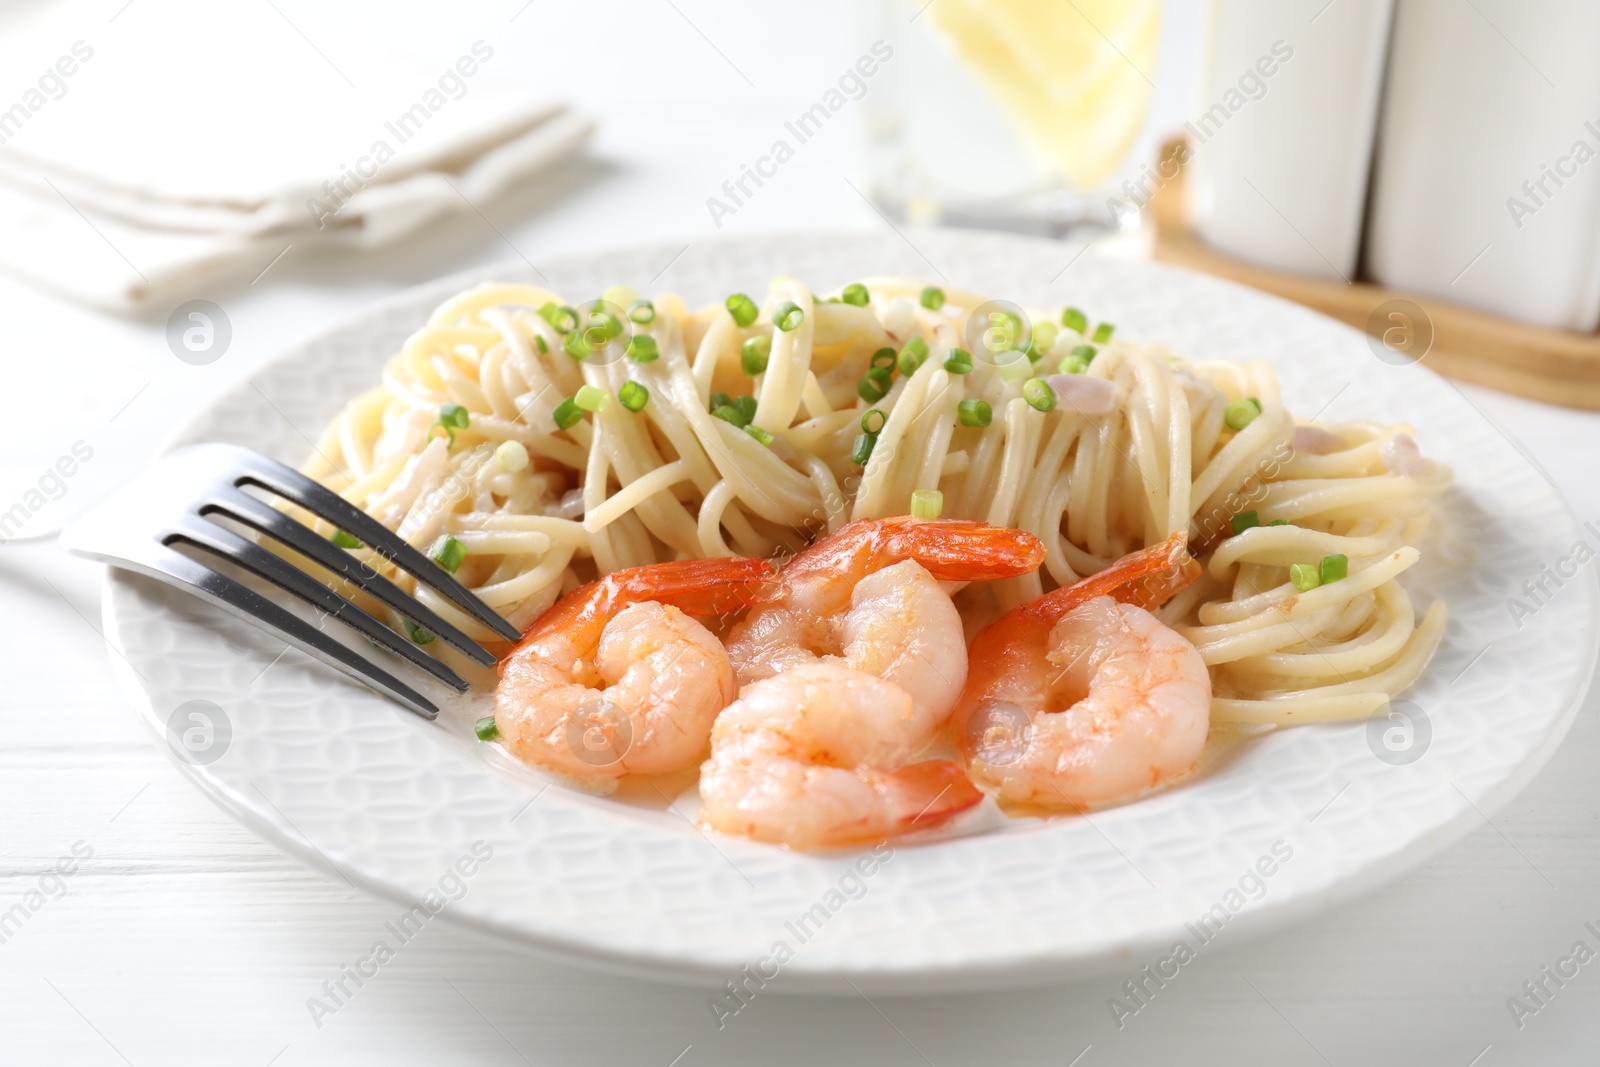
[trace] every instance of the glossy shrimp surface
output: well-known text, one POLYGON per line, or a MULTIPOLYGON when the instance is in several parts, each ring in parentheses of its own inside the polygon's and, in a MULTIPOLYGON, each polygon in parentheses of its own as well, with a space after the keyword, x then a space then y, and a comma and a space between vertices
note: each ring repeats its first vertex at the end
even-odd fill
POLYGON ((967 670, 966 644, 959 613, 938 582, 988 580, 1028 573, 1040 565, 1045 552, 1041 541, 1025 532, 966 521, 922 521, 900 518, 851 523, 800 552, 780 570, 774 597, 753 611, 729 633, 727 648, 738 681, 744 685, 819 661, 845 665, 894 683, 911 697, 924 741, 942 723, 962 689, 967 670))
POLYGON ((935 825, 978 803, 982 795, 957 764, 940 760, 910 762, 922 746, 911 697, 897 685, 834 661, 807 663, 743 687, 738 698, 717 719, 712 734, 712 752, 701 773, 702 821, 712 829, 800 849, 840 846, 876 840, 935 825))
POLYGON ((771 586, 772 565, 756 559, 735 557, 671 562, 620 571, 567 594, 534 623, 502 666, 494 716, 504 744, 514 755, 588 788, 605 791, 628 773, 665 773, 691 766, 704 755, 713 720, 735 695, 736 687, 726 652, 716 637, 694 618, 739 610, 760 598, 771 586))
POLYGON ((971 647, 969 679, 950 721, 951 732, 967 758, 972 779, 996 789, 1004 801, 1054 808, 1081 808, 1107 804, 1137 794, 1191 768, 1203 748, 1209 727, 1211 679, 1196 649, 1147 611, 1186 586, 1199 572, 1178 537, 1124 559, 1104 571, 1014 610, 978 634, 971 647))

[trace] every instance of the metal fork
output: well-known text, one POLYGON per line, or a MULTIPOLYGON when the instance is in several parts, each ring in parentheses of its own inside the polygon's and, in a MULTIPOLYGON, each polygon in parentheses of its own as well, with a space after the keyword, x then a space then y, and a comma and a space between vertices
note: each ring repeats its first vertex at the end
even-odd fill
POLYGON ((331 523, 405 571, 507 641, 518 641, 520 632, 425 555, 335 493, 285 465, 244 447, 205 443, 174 451, 61 533, 61 544, 70 551, 167 582, 262 628, 430 720, 438 714, 436 705, 397 677, 245 585, 173 549, 179 544, 225 559, 303 600, 460 693, 469 684, 447 665, 346 598, 253 541, 212 520, 225 516, 304 555, 481 665, 492 666, 497 659, 481 645, 347 551, 242 488, 248 485, 279 496, 331 523))

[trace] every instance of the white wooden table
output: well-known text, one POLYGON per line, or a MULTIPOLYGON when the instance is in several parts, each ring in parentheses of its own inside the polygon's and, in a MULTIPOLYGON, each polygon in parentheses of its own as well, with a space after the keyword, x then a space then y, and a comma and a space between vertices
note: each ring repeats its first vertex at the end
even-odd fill
MULTIPOLYGON (((336 1016, 316 1027, 305 1002, 372 943, 395 909, 300 867, 229 820, 183 780, 116 691, 98 629, 98 569, 43 543, 0 545, 0 915, 38 890, 45 901, 0 942, 0 1064, 435 1064, 977 1063, 1479 1064, 1595 1062, 1600 964, 1585 967, 1518 1029, 1506 1002, 1581 939, 1600 950, 1584 921, 1600 921, 1600 861, 1594 853, 1600 805, 1600 702, 1592 698, 1548 768, 1503 813, 1399 883, 1274 936, 1210 950, 1119 1031, 1106 1005, 1126 975, 1003 995, 895 1000, 762 998, 718 1031, 701 991, 628 981, 558 966, 431 925, 336 1016)), ((436 228, 404 249, 374 257, 288 255, 258 284, 219 287, 235 336, 226 358, 206 368, 181 365, 164 346, 161 321, 108 320, 0 280, 7 444, 0 452, 0 510, 81 439, 95 454, 35 520, 40 528, 73 513, 145 463, 172 423, 282 348, 387 292, 481 262, 647 240, 702 240, 716 232, 703 202, 791 116, 809 105, 865 46, 840 2, 778 17, 715 4, 641 2, 568 11, 517 2, 469 9, 470 27, 435 45, 420 26, 411 47, 448 52, 463 33, 483 35, 546 83, 580 94, 605 120, 593 163, 572 167, 550 185, 436 228), (588 67, 577 41, 606 41, 603 69, 588 67)), ((730 232, 879 221, 851 187, 854 130, 827 130, 724 227, 730 232)), ((1466 394, 1542 463, 1582 520, 1600 520, 1600 487, 1592 475, 1600 418, 1467 389, 1466 394)), ((351 57, 362 41, 319 40, 324 51, 351 57)), ((311 8, 283 5, 309 29, 311 8)))

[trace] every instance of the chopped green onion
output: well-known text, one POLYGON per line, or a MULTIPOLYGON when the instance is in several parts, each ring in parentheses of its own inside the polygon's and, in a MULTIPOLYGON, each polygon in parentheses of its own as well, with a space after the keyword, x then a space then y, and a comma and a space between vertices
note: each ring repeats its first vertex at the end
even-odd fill
POLYGON ((958 405, 958 419, 963 426, 983 428, 990 425, 992 420, 992 407, 987 401, 976 398, 969 398, 961 401, 958 405))
POLYGON ((476 720, 474 730, 475 734, 479 740, 488 741, 498 736, 499 732, 494 716, 487 716, 476 720))
POLYGON ((757 407, 757 401, 755 397, 747 395, 730 400, 725 394, 717 393, 714 398, 714 404, 711 410, 711 414, 741 428, 749 424, 753 418, 757 407), (722 402, 716 403, 719 398, 722 402))
POLYGON ((1029 405, 1038 411, 1047 412, 1053 409, 1056 405, 1057 398, 1054 390, 1045 379, 1034 377, 1024 382, 1022 390, 1022 396, 1029 405))
POLYGON ((1059 328, 1051 321, 1042 321, 1034 324, 1032 332, 1032 339, 1042 352, 1050 349, 1059 335, 1059 328))
POLYGON ((1257 510, 1251 510, 1234 515, 1230 521, 1233 533, 1237 535, 1242 533, 1246 530, 1260 526, 1259 516, 1257 510))
POLYGON ((515 440, 506 440, 497 447, 494 454, 497 462, 501 469, 510 473, 515 473, 527 468, 530 460, 526 447, 520 442, 515 440))
POLYGON ((1256 419, 1262 412, 1262 407, 1258 399, 1251 397, 1232 402, 1226 406, 1224 414, 1224 421, 1229 428, 1235 431, 1242 431, 1256 419))
POLYGON ((745 374, 753 377, 766 371, 769 362, 772 345, 771 335, 759 334, 746 339, 741 346, 741 365, 745 374))
POLYGON ((1103 322, 1096 326, 1092 339, 1096 343, 1103 344, 1110 341, 1115 328, 1113 324, 1103 322))
POLYGON ((435 541, 428 551, 429 557, 450 573, 455 574, 469 553, 466 546, 451 534, 443 534, 435 541))
POLYGON ((946 300, 945 292, 937 287, 928 286, 921 291, 920 302, 923 307, 932 310, 939 310, 944 304, 946 300))
POLYGON ((791 332, 798 328, 804 320, 804 312, 798 305, 791 301, 784 301, 774 310, 772 320, 779 330, 786 332, 791 332))
POLYGON ((640 299, 631 303, 628 308, 628 315, 631 321, 641 325, 648 324, 654 321, 656 313, 653 303, 646 299, 640 299))
POLYGON ((458 403, 447 402, 440 407, 440 413, 438 418, 430 429, 430 437, 435 426, 444 429, 448 437, 450 447, 454 447, 456 440, 456 429, 467 427, 470 423, 470 416, 466 408, 458 403))
POLYGON ((743 427, 745 433, 746 433, 765 446, 771 446, 774 440, 773 435, 767 431, 759 427, 752 425, 747 425, 743 427))
POLYGON ((364 547, 363 543, 340 528, 334 532, 330 539, 335 546, 346 549, 359 549, 364 547))
POLYGON ((952 374, 968 374, 973 370, 973 364, 971 354, 965 350, 957 348, 950 350, 946 357, 944 364, 945 370, 952 374))
POLYGON ((419 645, 426 645, 435 639, 433 634, 407 619, 405 625, 408 635, 413 642, 419 645))
POLYGON ((1037 363, 1042 357, 1042 353, 1034 340, 1031 339, 1019 345, 1017 349, 1025 354, 1030 362, 1037 363))
POLYGON ((870 367, 875 369, 880 368, 886 369, 895 367, 897 360, 897 354, 892 347, 884 347, 877 350, 872 356, 869 362, 870 367))
POLYGON ((625 307, 634 302, 638 302, 639 294, 633 287, 625 285, 614 285, 607 288, 602 294, 601 299, 605 302, 618 307, 625 307))
POLYGON ((564 333, 576 329, 579 321, 578 311, 569 306, 546 303, 536 312, 558 331, 564 333))
POLYGON ((1321 583, 1316 565, 1298 563, 1290 565, 1290 579, 1295 589, 1301 592, 1306 592, 1318 587, 1321 583))
POLYGON ((593 353, 593 347, 587 331, 573 330, 566 334, 563 341, 563 349, 573 360, 582 360, 593 353))
POLYGON ((712 415, 733 425, 742 428, 748 424, 749 420, 741 411, 730 404, 718 405, 711 411, 712 415))
POLYGON ((583 411, 573 398, 569 397, 562 400, 552 412, 552 419, 560 430, 567 430, 583 419, 583 411))
POLYGON ((851 461, 854 465, 865 467, 871 457, 878 435, 874 432, 866 432, 855 436, 851 453, 851 461))
POLYGON ((861 429, 867 433, 879 433, 887 422, 887 415, 882 410, 874 408, 864 413, 860 421, 861 429))
POLYGON ((1265 524, 1265 525, 1270 527, 1291 525, 1288 520, 1280 519, 1278 520, 1274 520, 1265 524))
POLYGON ((857 389, 858 395, 869 403, 874 403, 884 398, 889 390, 889 383, 883 379, 887 377, 888 372, 880 368, 874 368, 860 379, 857 389))
POLYGON ((625 355, 634 362, 641 363, 647 363, 656 360, 659 356, 659 349, 657 341, 653 336, 645 334, 636 334, 629 341, 625 349, 625 355))
POLYGON ((747 327, 754 323, 759 313, 759 309, 753 300, 747 295, 743 293, 736 293, 729 296, 724 304, 737 325, 741 327, 747 327))
POLYGON ((927 358, 929 353, 928 344, 919 336, 913 336, 900 351, 897 361, 900 372, 907 377, 914 374, 927 358))
POLYGON ((1320 584, 1327 584, 1346 578, 1348 574, 1348 557, 1343 554, 1334 554, 1323 557, 1318 563, 1317 571, 1320 584))
POLYGON ((1089 345, 1080 345, 1072 347, 1067 356, 1060 361, 1058 368, 1061 373, 1076 374, 1086 373, 1096 354, 1096 349, 1089 345))
POLYGON ((585 385, 579 389, 574 398, 576 405, 585 411, 592 412, 597 412, 601 410, 608 396, 605 390, 592 385, 585 385))
POLYGON ((709 406, 712 411, 721 406, 730 405, 732 401, 731 397, 725 393, 720 391, 716 391, 711 394, 709 406))
POLYGON ((624 329, 622 321, 610 312, 603 309, 596 309, 591 314, 588 327, 585 333, 596 332, 602 335, 598 338, 591 338, 592 343, 601 346, 620 336, 624 329))
POLYGON ((917 489, 911 493, 911 514, 914 518, 928 520, 937 519, 942 511, 943 497, 942 492, 936 489, 917 489))
POLYGON ((626 409, 632 412, 637 412, 641 410, 648 404, 650 397, 649 389, 638 381, 629 380, 623 384, 618 393, 618 399, 626 409))
POLYGON ((1075 308, 1069 307, 1062 311, 1061 320, 1062 325, 1081 334, 1087 329, 1088 323, 1085 313, 1075 308))
POLYGON ((859 283, 852 283, 842 290, 841 299, 843 303, 859 307, 867 306, 870 300, 870 294, 866 287, 859 283))
POLYGON ((541 354, 548 354, 549 348, 547 343, 541 334, 535 334, 534 339, 536 346, 541 354))

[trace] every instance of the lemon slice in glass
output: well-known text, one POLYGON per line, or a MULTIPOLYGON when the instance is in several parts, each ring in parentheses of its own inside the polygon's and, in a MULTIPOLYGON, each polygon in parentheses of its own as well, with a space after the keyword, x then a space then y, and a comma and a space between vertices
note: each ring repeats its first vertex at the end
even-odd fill
POLYGON ((928 13, 962 60, 1040 157, 1077 189, 1091 189, 1107 181, 1117 170, 1142 127, 1151 97, 1160 25, 1160 0, 934 0, 928 13))

